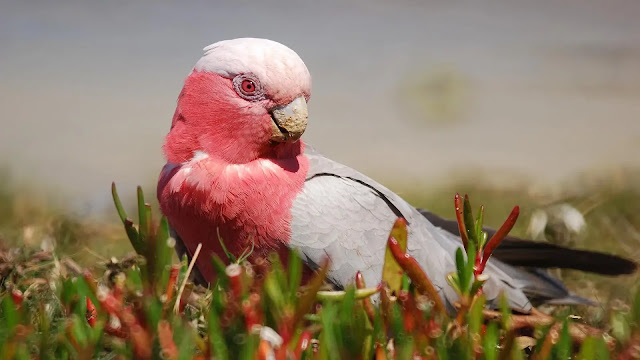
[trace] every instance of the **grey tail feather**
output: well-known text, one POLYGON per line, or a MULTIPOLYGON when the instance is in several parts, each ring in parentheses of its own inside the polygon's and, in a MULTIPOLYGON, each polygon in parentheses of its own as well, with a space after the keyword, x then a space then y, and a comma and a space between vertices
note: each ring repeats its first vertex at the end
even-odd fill
MULTIPOLYGON (((521 239, 513 236, 507 236, 495 250, 493 256, 503 262, 515 266, 542 268, 564 268, 590 272, 605 275, 617 275, 632 274, 638 269, 638 265, 633 261, 619 256, 599 252, 567 248, 549 243, 521 239)), ((417 209, 433 224, 459 237, 459 229, 456 221, 446 219, 422 209, 417 209)), ((483 227, 490 237, 496 232, 492 228, 483 227)))
MULTIPOLYGON (((542 269, 532 269, 528 269, 529 274, 534 275, 547 284, 549 289, 554 288, 556 290, 547 294, 552 296, 540 300, 543 303, 557 305, 581 305, 596 306, 597 303, 589 299, 577 295, 569 291, 561 280, 551 275, 546 271, 542 269), (555 296, 551 294, 555 292, 555 296)), ((535 294, 538 295, 543 295, 541 294, 535 294)))

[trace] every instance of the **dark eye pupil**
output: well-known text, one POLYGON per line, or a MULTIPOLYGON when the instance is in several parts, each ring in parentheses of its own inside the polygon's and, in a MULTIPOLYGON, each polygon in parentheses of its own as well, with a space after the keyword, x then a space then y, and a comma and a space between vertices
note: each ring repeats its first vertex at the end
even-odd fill
POLYGON ((249 80, 245 80, 242 85, 243 85, 243 90, 244 90, 248 92, 252 92, 255 90, 255 86, 253 82, 249 80))

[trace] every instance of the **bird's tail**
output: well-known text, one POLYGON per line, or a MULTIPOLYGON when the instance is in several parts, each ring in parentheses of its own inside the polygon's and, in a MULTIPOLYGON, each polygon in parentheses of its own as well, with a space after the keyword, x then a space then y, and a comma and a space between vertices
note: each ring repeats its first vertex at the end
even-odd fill
MULTIPOLYGON (((556 268, 573 269, 605 275, 616 275, 633 274, 639 266, 633 261, 619 256, 592 251, 572 249, 545 242, 526 240, 511 236, 507 236, 495 250, 493 256, 508 265, 539 268, 556 268)), ((444 230, 459 236, 459 229, 456 221, 442 218, 425 210, 419 211, 434 225, 444 230)), ((484 231, 488 233, 489 239, 496 231, 485 227, 484 231)))

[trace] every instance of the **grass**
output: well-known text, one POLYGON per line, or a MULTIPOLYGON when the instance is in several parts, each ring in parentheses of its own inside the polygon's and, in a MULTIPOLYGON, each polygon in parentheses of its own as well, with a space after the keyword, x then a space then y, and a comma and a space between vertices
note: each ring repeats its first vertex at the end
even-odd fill
POLYGON ((75 214, 69 212, 62 203, 55 199, 46 192, 32 185, 20 183, 11 177, 9 172, 5 169, 0 168, 0 248, 23 247, 31 249, 48 249, 55 248, 57 253, 70 257, 75 260, 81 265, 90 265, 100 261, 107 260, 112 256, 120 257, 131 251, 130 245, 118 224, 95 220, 75 214))
MULTIPOLYGON (((638 275, 613 279, 568 272, 559 273, 574 291, 605 301, 601 308, 556 308, 530 317, 483 309, 484 298, 475 292, 467 263, 462 262, 453 280, 461 290, 461 310, 455 318, 438 309, 415 268, 396 262, 407 276, 387 280, 400 286, 394 294, 386 288, 366 290, 363 283, 338 293, 324 289, 322 271, 307 284, 300 285, 301 262, 292 260, 285 269, 273 258, 226 267, 220 259, 213 261, 218 271, 218 282, 208 290, 186 282, 188 263, 175 258, 165 227, 145 220, 150 209, 140 200, 143 223, 125 232, 121 225, 97 223, 68 215, 55 206, 13 184, 4 177, 0 189, 0 236, 3 246, 0 256, 0 358, 89 359, 164 358, 168 359, 215 358, 265 359, 269 356, 312 359, 361 358, 438 358, 442 359, 561 358, 572 356, 582 359, 630 358, 640 342, 640 296, 633 296, 638 275), (380 291, 380 307, 372 306, 365 296, 380 291)), ((636 250, 640 225, 640 175, 630 172, 621 177, 597 179, 560 189, 557 195, 531 196, 526 183, 506 189, 484 185, 480 182, 451 184, 427 193, 402 192, 413 203, 454 219, 453 195, 456 191, 469 193, 475 204, 485 204, 484 222, 497 228, 517 203, 522 211, 513 233, 526 236, 528 219, 534 211, 558 203, 569 203, 585 214, 586 230, 566 237, 566 229, 548 231, 550 241, 569 241, 578 246, 621 254, 640 260, 636 250)), ((400 225, 392 236, 402 238, 400 225)))
MULTIPOLYGON (((411 199, 413 205, 426 208, 447 218, 455 218, 452 194, 456 192, 468 193, 475 203, 484 204, 487 210, 484 218, 487 225, 497 227, 506 217, 514 204, 519 204, 521 211, 521 216, 511 234, 527 238, 532 236, 527 232, 533 212, 544 211, 557 204, 566 203, 574 207, 583 214, 586 224, 585 228, 577 235, 558 225, 552 226, 547 232, 546 240, 564 245, 622 255, 640 263, 640 171, 629 170, 603 174, 584 175, 557 187, 544 190, 536 189, 532 184, 522 181, 508 187, 491 185, 489 181, 478 180, 442 186, 424 194, 414 191, 419 187, 413 186, 406 191, 401 191, 406 198, 411 199)), ((573 291, 606 304, 627 298, 630 290, 638 283, 638 275, 612 278, 572 271, 554 272, 565 280, 573 291)))

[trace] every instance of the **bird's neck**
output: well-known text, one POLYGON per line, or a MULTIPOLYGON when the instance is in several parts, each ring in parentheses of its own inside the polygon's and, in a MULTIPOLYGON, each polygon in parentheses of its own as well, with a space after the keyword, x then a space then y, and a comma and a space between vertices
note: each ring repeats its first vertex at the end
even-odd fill
POLYGON ((272 158, 260 158, 250 162, 241 164, 233 164, 202 152, 196 152, 192 159, 180 165, 167 165, 163 171, 159 184, 158 194, 162 210, 192 253, 199 242, 203 243, 203 249, 208 255, 202 265, 208 268, 210 264, 210 253, 217 253, 222 256, 217 234, 218 230, 228 249, 237 255, 254 244, 258 252, 266 253, 289 241, 290 235, 291 207, 295 197, 303 187, 309 165, 305 156, 300 150, 296 156, 286 156, 282 153, 272 158))

